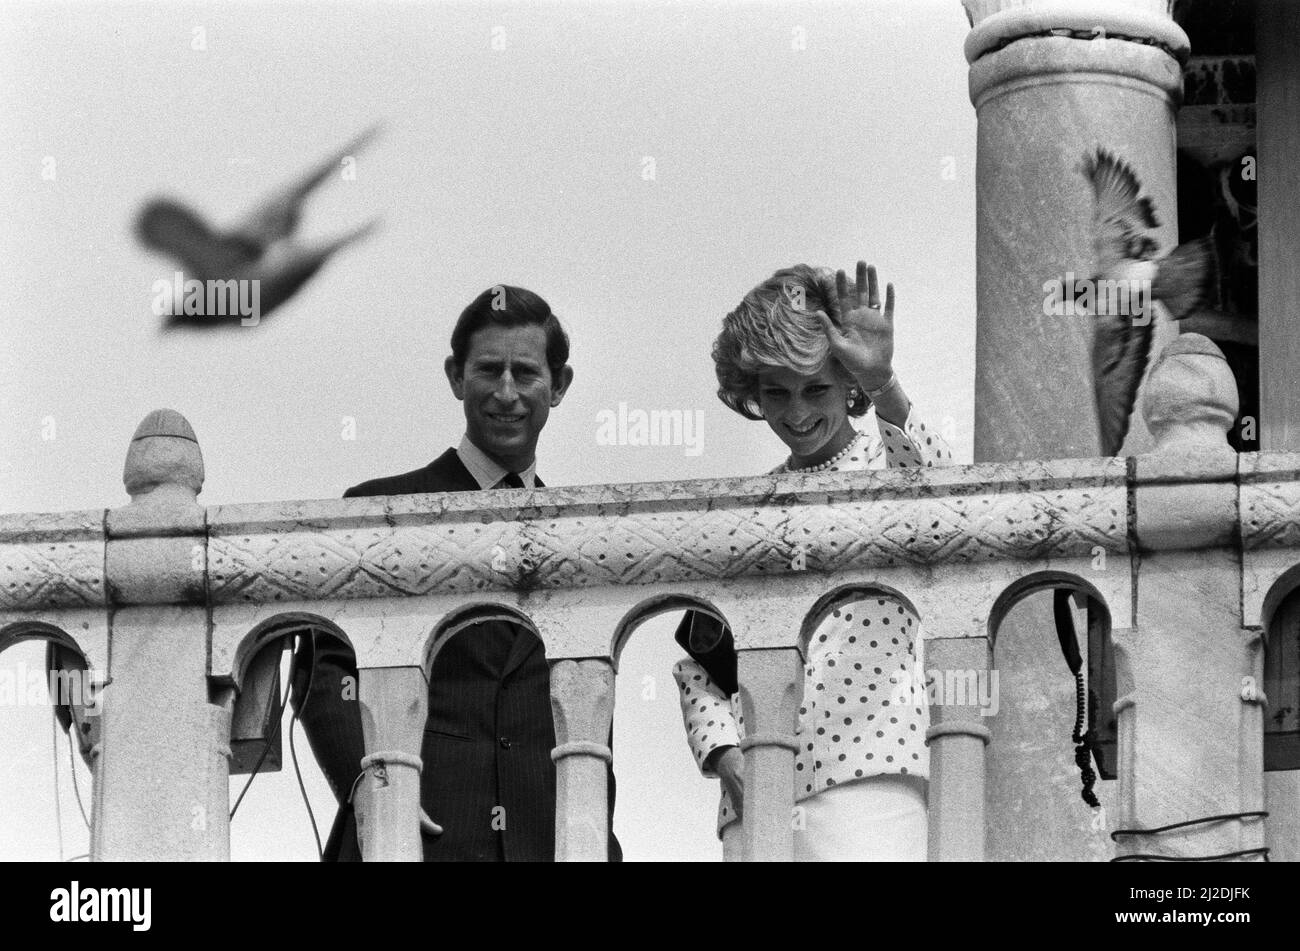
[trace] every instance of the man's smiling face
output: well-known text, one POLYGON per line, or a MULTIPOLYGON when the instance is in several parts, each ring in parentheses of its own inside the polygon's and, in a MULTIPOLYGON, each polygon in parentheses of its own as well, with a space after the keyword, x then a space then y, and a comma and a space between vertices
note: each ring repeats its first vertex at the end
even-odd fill
POLYGON ((446 370, 454 393, 464 404, 469 439, 481 450, 512 471, 522 471, 534 462, 537 440, 549 416, 549 409, 559 405, 572 373, 566 366, 561 380, 554 380, 546 362, 546 332, 539 325, 504 326, 491 324, 473 332, 463 368, 456 368, 453 358, 448 358, 446 370))

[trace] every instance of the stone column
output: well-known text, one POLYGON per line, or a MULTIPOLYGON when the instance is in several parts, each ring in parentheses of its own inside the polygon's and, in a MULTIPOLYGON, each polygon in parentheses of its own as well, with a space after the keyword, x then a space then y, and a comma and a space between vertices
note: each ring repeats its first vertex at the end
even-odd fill
POLYGON ((552 663, 550 673, 551 698, 557 745, 552 753, 557 773, 556 830, 556 861, 608 861, 608 765, 613 757, 608 743, 612 722, 614 695, 614 669, 605 659, 565 659, 552 663))
POLYGON ((127 454, 123 480, 132 502, 106 514, 106 575, 112 604, 110 680, 102 692, 102 736, 97 749, 91 860, 224 860, 229 858, 229 713, 209 701, 207 675, 208 623, 205 602, 206 547, 204 509, 195 501, 204 479, 202 456, 191 426, 179 413, 164 409, 148 415, 137 430, 127 454))
MULTIPOLYGON (((1092 457, 1099 451, 1090 366, 1091 317, 1044 314, 1045 284, 1073 272, 1078 278, 1090 277, 1093 258, 1089 234, 1093 201, 1091 189, 1078 169, 1084 153, 1102 145, 1129 161, 1158 210, 1161 244, 1171 248, 1177 241, 1174 114, 1183 89, 1179 59, 1189 50, 1186 35, 1170 18, 1164 0, 1024 4, 1022 0, 964 0, 973 28, 964 45, 970 66, 969 91, 978 116, 976 187, 977 287, 975 461, 1092 457)), ((1141 420, 1133 420, 1126 452, 1147 443, 1141 420)), ((1157 340, 1173 334, 1172 328, 1160 327, 1157 340)))
POLYGON ((361 761, 362 774, 354 794, 358 839, 364 861, 423 862, 423 847, 420 831, 421 752, 428 705, 428 680, 420 667, 359 668, 358 695, 366 754, 361 761))
MULTIPOLYGON (((991 736, 986 717, 980 713, 978 692, 967 691, 967 704, 940 703, 930 705, 931 724, 926 733, 930 749, 929 816, 929 861, 984 861, 986 832, 985 801, 986 751, 991 736)), ((942 676, 945 671, 989 671, 990 652, 987 638, 927 638, 925 645, 926 668, 942 676)))
MULTIPOLYGON (((1259 677, 1258 632, 1241 629, 1239 554, 1237 550, 1237 457, 1225 438, 1237 411, 1236 385, 1221 352, 1207 337, 1187 332, 1170 344, 1152 370, 1142 411, 1156 442, 1153 452, 1136 458, 1135 527, 1140 555, 1135 629, 1116 633, 1121 829, 1150 829, 1207 817, 1263 810, 1262 729, 1258 706, 1259 677)), ((1160 834, 1120 835, 1117 853, 1202 857, 1260 848, 1264 844, 1261 818, 1200 823, 1160 834)))
MULTIPOLYGON (((1294 212, 1300 201, 1300 166, 1295 159, 1300 150, 1300 62, 1294 52, 1300 40, 1300 6, 1286 0, 1258 0, 1256 7, 1256 46, 1259 272, 1260 447, 1267 451, 1300 451, 1300 391, 1295 370, 1300 357, 1300 338, 1295 329, 1300 313, 1300 269, 1294 265, 1300 255, 1300 218, 1294 212)), ((1266 799, 1269 811, 1271 859, 1275 861, 1300 861, 1300 772, 1278 770, 1266 775, 1266 799)))
POLYGON ((744 754, 744 785, 743 828, 745 861, 791 861, 793 857, 794 766, 797 743, 794 733, 803 690, 803 664, 798 650, 793 648, 738 650, 738 682, 746 733, 739 746, 744 754))
MULTIPOLYGON (((1045 314, 1046 282, 1091 276, 1094 256, 1089 235, 1093 206, 1092 189, 1078 169, 1085 152, 1103 146, 1129 161, 1157 208, 1162 246, 1177 243, 1175 111, 1183 90, 1179 60, 1188 54, 1188 38, 1169 16, 1167 0, 1071 0, 1028 4, 1021 0, 963 0, 972 28, 964 45, 970 67, 969 94, 977 113, 976 221, 977 295, 974 461, 1092 457, 1100 453, 1091 368, 1091 317, 1045 314)), ((1028 596, 997 633, 1001 644, 1023 644, 1053 629, 1049 594, 1028 596)), ((1077 799, 1077 778, 1055 776, 1050 764, 1035 765, 1021 760, 1014 774, 1018 795, 1047 794, 1077 799)), ((1047 655, 1013 671, 1021 692, 1045 694, 1061 677, 1060 655, 1047 655)), ((1011 835, 1017 820, 1008 807, 991 802, 992 856, 1009 859, 1030 857, 1011 835)), ((1054 840, 1062 857, 1086 858, 1076 833, 1064 826, 1045 831, 1039 841, 1054 840)), ((1130 455, 1151 445, 1140 414, 1134 413, 1123 452, 1130 455)), ((999 757, 1021 757, 1019 748, 991 751, 989 768, 997 770, 999 757)), ((1155 332, 1157 348, 1176 334, 1176 329, 1161 322, 1155 332)))
POLYGON ((1258 0, 1256 61, 1258 140, 1260 432, 1261 448, 1266 451, 1300 451, 1300 390, 1295 369, 1300 359, 1300 335, 1295 331, 1300 314, 1300 219, 1295 212, 1300 203, 1300 111, 1300 60, 1295 53, 1300 40, 1300 6, 1289 0, 1258 0))

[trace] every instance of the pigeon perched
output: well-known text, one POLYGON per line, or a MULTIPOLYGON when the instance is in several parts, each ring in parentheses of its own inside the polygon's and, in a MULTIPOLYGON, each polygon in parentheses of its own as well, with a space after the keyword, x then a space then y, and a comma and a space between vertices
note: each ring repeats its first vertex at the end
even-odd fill
POLYGON ((310 244, 294 239, 304 201, 338 167, 341 161, 371 140, 379 129, 369 128, 296 181, 256 207, 242 222, 227 230, 215 230, 194 211, 170 199, 158 198, 147 203, 136 221, 136 235, 144 246, 173 258, 181 266, 184 285, 196 292, 181 294, 181 279, 178 274, 176 294, 167 295, 171 304, 165 307, 169 328, 181 324, 213 324, 230 312, 219 307, 212 313, 207 313, 214 283, 236 281, 242 293, 253 287, 260 319, 290 298, 335 252, 367 235, 378 223, 374 220, 332 239, 310 244))
POLYGON ((1094 193, 1092 241, 1096 264, 1096 275, 1084 285, 1095 300, 1092 364, 1102 456, 1114 456, 1121 450, 1138 391, 1151 356, 1153 334, 1151 306, 1158 300, 1171 318, 1177 321, 1208 305, 1217 283, 1217 258, 1212 234, 1180 245, 1161 257, 1153 233, 1160 225, 1151 199, 1143 195, 1140 181, 1127 163, 1101 148, 1085 157, 1080 171, 1090 180, 1094 193))

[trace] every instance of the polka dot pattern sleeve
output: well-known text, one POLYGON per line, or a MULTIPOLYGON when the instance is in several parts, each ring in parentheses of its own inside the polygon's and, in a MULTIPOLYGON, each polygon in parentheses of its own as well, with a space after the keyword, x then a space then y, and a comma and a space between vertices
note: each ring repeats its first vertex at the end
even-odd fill
POLYGON ((891 468, 922 467, 945 467, 953 464, 952 450, 940 434, 925 422, 912 409, 902 429, 876 416, 877 423, 885 450, 886 465, 891 468))
POLYGON ((679 691, 682 714, 688 742, 698 767, 705 777, 714 777, 713 771, 706 768, 705 761, 711 751, 723 746, 738 746, 740 742, 739 727, 730 700, 710 678, 701 665, 690 659, 683 659, 675 665, 673 672, 679 691))

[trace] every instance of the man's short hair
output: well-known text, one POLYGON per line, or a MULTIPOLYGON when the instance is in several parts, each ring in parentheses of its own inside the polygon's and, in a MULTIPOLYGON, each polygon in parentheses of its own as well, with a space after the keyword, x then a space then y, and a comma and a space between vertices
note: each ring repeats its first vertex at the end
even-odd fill
POLYGON ((511 327, 533 325, 542 327, 546 336, 546 361, 552 377, 556 379, 569 358, 569 340, 559 321, 545 300, 535 293, 523 288, 504 285, 496 285, 484 291, 469 304, 459 316, 451 336, 452 357, 458 371, 463 372, 473 334, 479 330, 490 325, 511 327))

